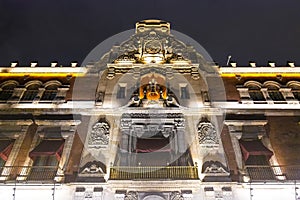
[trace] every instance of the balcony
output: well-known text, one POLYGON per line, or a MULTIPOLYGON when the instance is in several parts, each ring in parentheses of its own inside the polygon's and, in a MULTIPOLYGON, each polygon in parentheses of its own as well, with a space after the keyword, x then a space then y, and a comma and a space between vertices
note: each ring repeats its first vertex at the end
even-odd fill
POLYGON ((253 181, 277 181, 275 180, 284 181, 291 181, 300 180, 300 165, 279 166, 268 166, 248 165, 250 166, 246 166, 247 176, 249 176, 250 180, 253 181))
POLYGON ((56 166, 6 166, 0 168, 0 180, 1 182, 14 181, 20 181, 41 182, 50 182, 57 181, 59 182, 63 176, 64 175, 57 175, 58 167, 56 166), (59 179, 55 180, 55 178, 59 179))
POLYGON ((156 179, 169 179, 173 180, 188 179, 199 179, 198 176, 198 171, 197 166, 165 166, 161 167, 157 166, 136 166, 132 167, 126 166, 114 166, 110 168, 110 180, 129 180, 146 179, 151 180, 156 179))

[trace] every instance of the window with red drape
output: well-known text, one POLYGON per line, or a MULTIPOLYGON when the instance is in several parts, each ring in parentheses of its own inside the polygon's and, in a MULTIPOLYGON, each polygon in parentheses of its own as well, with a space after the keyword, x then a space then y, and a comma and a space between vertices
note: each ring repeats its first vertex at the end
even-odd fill
POLYGON ((251 164, 256 164, 260 165, 263 164, 267 164, 266 162, 270 159, 273 154, 273 152, 263 145, 261 141, 261 140, 256 139, 258 140, 254 140, 246 141, 240 140, 240 145, 243 156, 243 158, 246 164, 248 163, 251 164), (262 160, 267 160, 263 162, 262 160))
POLYGON ((46 140, 42 140, 29 154, 29 157, 33 159, 39 156, 55 156, 58 161, 60 160, 62 153, 64 145, 64 141, 63 139, 57 140, 50 140, 44 139, 46 140))
POLYGON ((7 160, 12 149, 14 142, 14 140, 6 139, 4 140, 0 140, 0 166, 3 166, 7 160))

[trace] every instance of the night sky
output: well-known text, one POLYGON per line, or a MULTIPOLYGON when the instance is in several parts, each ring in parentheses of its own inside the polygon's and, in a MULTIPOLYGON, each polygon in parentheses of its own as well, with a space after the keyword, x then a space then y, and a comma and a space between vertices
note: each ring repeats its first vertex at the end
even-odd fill
POLYGON ((155 18, 162 19, 170 22, 172 28, 189 36, 201 44, 218 64, 225 66, 228 54, 232 56, 232 60, 241 65, 248 65, 248 61, 255 61, 260 65, 265 65, 270 61, 274 61, 279 65, 284 65, 291 60, 300 66, 300 0, 253 0, 249 1, 243 0, 196 0, 192 1, 184 0, 153 0, 149 1, 141 0, 109 0, 74 0, 70 1, 56 0, 47 1, 17 0, 0 0, 0 66, 9 66, 11 61, 18 61, 20 65, 28 65, 32 61, 37 61, 42 66, 49 65, 53 60, 63 65, 68 65, 73 61, 81 62, 93 48, 110 36, 126 30, 134 28, 136 22, 144 19, 155 18))

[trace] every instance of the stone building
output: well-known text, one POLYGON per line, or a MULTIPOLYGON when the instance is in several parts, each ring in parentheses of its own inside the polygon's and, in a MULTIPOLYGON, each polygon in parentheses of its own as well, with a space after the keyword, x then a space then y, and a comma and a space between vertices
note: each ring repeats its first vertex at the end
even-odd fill
POLYGON ((194 199, 213 200, 256 199, 298 199, 298 182, 300 178, 300 161, 298 153, 300 149, 299 105, 300 95, 300 69, 291 62, 286 66, 275 66, 274 62, 266 66, 256 66, 255 62, 246 66, 238 66, 235 62, 228 66, 219 66, 209 60, 192 45, 179 40, 170 32, 170 23, 159 20, 146 20, 137 23, 135 33, 119 45, 115 45, 98 60, 80 67, 75 62, 68 66, 57 66, 56 62, 48 66, 40 66, 36 63, 26 66, 20 66, 16 63, 0 68, 0 185, 1 199, 20 199, 131 200, 190 200, 194 199))

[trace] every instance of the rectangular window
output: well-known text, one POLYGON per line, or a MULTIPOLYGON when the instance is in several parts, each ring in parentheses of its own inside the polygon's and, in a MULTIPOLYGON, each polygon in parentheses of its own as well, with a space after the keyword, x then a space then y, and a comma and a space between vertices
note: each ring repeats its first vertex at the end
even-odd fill
POLYGON ((55 99, 53 98, 55 98, 57 94, 57 90, 45 90, 41 98, 41 101, 50 101, 55 99))
POLYGON ((268 92, 268 93, 270 97, 273 101, 285 101, 285 100, 281 92, 277 90, 271 90, 269 91, 268 92))
POLYGON ((189 99, 190 97, 188 89, 188 86, 186 85, 184 86, 180 86, 180 95, 181 99, 189 99))
POLYGON ((39 91, 37 90, 26 90, 21 99, 21 101, 33 101, 36 96, 37 96, 39 91))
POLYGON ((6 139, 2 139, 4 140, 0 140, 0 167, 4 165, 8 158, 13 146, 14 142, 14 140, 6 139))
POLYGON ((293 94, 296 100, 297 99, 299 102, 300 100, 300 91, 292 91, 293 94))
POLYGON ((62 139, 50 140, 42 140, 29 154, 30 158, 33 160, 33 165, 30 170, 27 180, 53 180, 56 175, 57 169, 58 171, 58 166, 62 153, 64 144, 64 140, 62 139))
POLYGON ((126 95, 126 86, 122 85, 119 85, 117 93, 117 99, 124 99, 126 95))
POLYGON ((15 90, 2 90, 0 93, 0 101, 3 100, 1 101, 5 101, 9 99, 12 95, 14 91, 15 90))
POLYGON ((255 102, 256 101, 265 101, 265 99, 263 93, 259 90, 249 90, 249 94, 251 99, 255 102))

